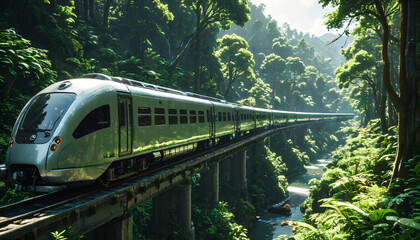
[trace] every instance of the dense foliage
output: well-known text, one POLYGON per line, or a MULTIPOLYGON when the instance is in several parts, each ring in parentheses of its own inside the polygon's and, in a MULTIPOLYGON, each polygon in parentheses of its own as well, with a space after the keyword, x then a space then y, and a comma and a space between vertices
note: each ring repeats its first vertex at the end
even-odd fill
POLYGON ((419 76, 418 70, 406 68, 407 65, 418 66, 419 53, 418 48, 419 36, 412 33, 416 30, 407 22, 418 23, 420 19, 411 14, 419 10, 419 6, 410 1, 384 1, 376 0, 363 2, 320 0, 324 7, 328 5, 335 7, 334 11, 328 14, 326 23, 329 28, 340 28, 348 24, 343 33, 348 35, 350 22, 355 19, 359 25, 351 32, 355 37, 355 42, 342 52, 349 62, 336 69, 336 78, 339 88, 350 88, 349 96, 355 109, 362 113, 362 128, 348 128, 343 130, 348 134, 345 146, 339 148, 334 154, 334 159, 320 181, 312 181, 311 194, 302 206, 305 211, 305 223, 283 223, 295 225, 296 234, 291 239, 420 239, 420 176, 419 172, 420 164, 418 115, 419 109, 416 103, 420 97, 419 92, 407 89, 418 88, 419 76), (395 110, 398 114, 398 127, 395 127, 395 110), (406 41, 410 36, 412 49, 408 50, 410 44, 406 41), (406 55, 406 51, 411 51, 411 55, 406 55), (395 36, 400 33, 400 40, 395 36))
POLYGON ((379 121, 371 121, 366 128, 357 128, 353 127, 344 129, 348 134, 345 145, 337 149, 333 154, 333 160, 321 180, 311 180, 311 195, 302 206, 305 211, 306 223, 295 223, 298 227, 293 239, 418 239, 418 233, 420 229, 420 225, 417 221, 420 217, 420 205, 419 172, 420 162, 418 157, 408 162, 413 170, 408 180, 402 180, 399 184, 392 187, 390 196, 387 188, 391 173, 397 140, 395 128, 385 135, 381 134, 379 121), (397 191, 399 187, 403 187, 403 192, 397 191))

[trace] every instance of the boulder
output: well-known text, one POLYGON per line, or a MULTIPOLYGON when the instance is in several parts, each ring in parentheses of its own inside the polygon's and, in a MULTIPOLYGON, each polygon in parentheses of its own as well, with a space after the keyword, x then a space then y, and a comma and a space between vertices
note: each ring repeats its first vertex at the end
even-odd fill
POLYGON ((268 212, 273 213, 279 214, 290 215, 291 213, 291 208, 289 204, 284 204, 283 206, 278 204, 276 204, 272 206, 268 209, 268 212))

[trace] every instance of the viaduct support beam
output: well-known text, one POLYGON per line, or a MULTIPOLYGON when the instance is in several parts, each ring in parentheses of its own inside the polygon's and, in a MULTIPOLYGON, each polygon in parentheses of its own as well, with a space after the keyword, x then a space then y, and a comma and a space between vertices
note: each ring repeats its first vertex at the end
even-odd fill
POLYGON ((231 182, 233 186, 238 188, 241 189, 245 189, 247 188, 246 167, 246 150, 241 150, 234 155, 231 164, 231 182))
POLYGON ((88 239, 110 239, 133 240, 133 217, 127 214, 120 217, 114 219, 106 223, 87 234, 88 239))
POLYGON ((219 200, 219 162, 216 162, 210 166, 208 170, 201 173, 201 181, 200 179, 201 191, 203 197, 209 201, 210 206, 213 208, 217 207, 219 200))
POLYGON ((194 239, 194 230, 192 226, 191 215, 191 184, 189 180, 187 180, 153 198, 153 219, 155 228, 158 235, 166 233, 170 231, 174 227, 173 223, 181 228, 176 230, 179 231, 183 234, 183 238, 190 239, 194 239))

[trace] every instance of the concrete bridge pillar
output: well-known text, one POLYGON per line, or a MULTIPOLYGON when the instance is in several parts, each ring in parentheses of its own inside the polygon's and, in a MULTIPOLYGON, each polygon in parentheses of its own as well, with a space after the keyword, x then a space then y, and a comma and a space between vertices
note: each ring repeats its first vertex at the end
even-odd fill
POLYGON ((300 126, 295 128, 294 127, 294 132, 295 136, 294 143, 299 146, 302 146, 305 140, 305 136, 307 128, 307 126, 300 126))
POLYGON ((247 188, 246 167, 246 150, 241 150, 234 155, 231 161, 231 182, 233 186, 238 188, 241 189, 245 189, 247 188))
POLYGON ((97 228, 86 235, 88 239, 110 239, 133 240, 133 217, 128 214, 121 216, 110 221, 97 228))
POLYGON ((200 187, 202 195, 203 195, 205 200, 206 198, 212 208, 216 208, 219 201, 219 164, 218 162, 211 165, 208 170, 201 173, 200 187))
POLYGON ((181 227, 181 231, 187 239, 194 239, 194 229, 192 225, 191 216, 191 184, 189 181, 181 184, 176 187, 175 188, 178 193, 177 210, 177 222, 180 227, 181 227))
POLYGON ((183 234, 183 238, 190 239, 194 239, 194 230, 192 226, 191 215, 191 185, 190 181, 185 181, 153 198, 153 218, 155 229, 159 232, 167 232, 172 230, 170 224, 174 223, 180 227, 179 231, 183 234))

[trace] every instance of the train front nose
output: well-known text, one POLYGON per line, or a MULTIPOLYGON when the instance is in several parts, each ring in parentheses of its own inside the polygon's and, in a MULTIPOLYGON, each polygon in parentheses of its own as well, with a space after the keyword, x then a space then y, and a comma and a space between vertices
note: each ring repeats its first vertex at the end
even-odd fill
MULTIPOLYGON (((9 175, 13 177, 18 183, 28 186, 41 185, 48 181, 47 176, 47 172, 51 167, 47 167, 47 158, 50 148, 58 138, 53 138, 61 121, 64 117, 66 112, 77 96, 73 93, 63 92, 50 92, 35 95, 23 110, 15 125, 6 158, 6 164, 9 170, 9 175)), ((55 152, 56 146, 50 150, 55 152)))
POLYGON ((44 172, 46 168, 46 162, 49 144, 48 143, 40 144, 24 144, 14 143, 8 150, 6 160, 6 164, 9 171, 9 176, 13 178, 17 183, 25 185, 33 185, 37 183, 46 181, 44 172))

